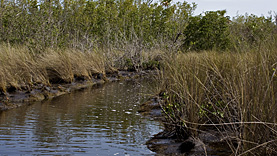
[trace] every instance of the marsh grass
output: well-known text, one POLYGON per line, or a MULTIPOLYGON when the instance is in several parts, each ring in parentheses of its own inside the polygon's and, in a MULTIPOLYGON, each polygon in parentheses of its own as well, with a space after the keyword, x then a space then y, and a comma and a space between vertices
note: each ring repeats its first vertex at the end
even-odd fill
POLYGON ((133 68, 137 71, 142 69, 146 64, 146 67, 152 67, 153 69, 157 67, 165 52, 161 50, 143 50, 133 46, 131 46, 125 49, 97 49, 90 51, 82 51, 74 49, 57 49, 49 48, 40 53, 34 52, 24 46, 18 46, 6 44, 2 44, 0 47, 0 91, 5 92, 8 90, 25 89, 29 89, 38 84, 49 85, 56 83, 70 83, 76 80, 88 80, 92 78, 98 78, 100 73, 105 80, 105 74, 114 73, 118 71, 118 69, 133 68))
POLYGON ((58 51, 50 49, 40 56, 40 60, 42 65, 46 70, 48 74, 48 79, 56 83, 59 83, 59 81, 71 82, 74 81, 74 78, 89 79, 95 74, 100 73, 104 74, 105 72, 105 60, 102 55, 96 52, 83 52, 75 50, 70 50, 58 51))
POLYGON ((0 86, 1 90, 5 91, 7 88, 12 87, 19 88, 23 86, 23 87, 27 85, 31 85, 35 82, 36 82, 46 83, 46 73, 42 70, 40 68, 32 53, 29 52, 27 48, 23 47, 12 47, 5 45, 7 46, 1 46, 0 49, 0 77, 1 81, 0 82, 0 86))
POLYGON ((277 154, 277 126, 276 122, 277 104, 276 102, 277 98, 277 48, 271 45, 267 45, 259 49, 241 53, 206 51, 198 53, 172 54, 169 56, 163 72, 161 84, 163 84, 167 101, 163 107, 168 117, 169 125, 174 125, 175 129, 182 129, 183 136, 192 135, 196 136, 201 131, 212 129, 219 131, 222 135, 229 134, 228 136, 224 136, 225 140, 229 147, 235 155, 243 154, 256 155, 272 155, 277 154))
POLYGON ((73 81, 77 78, 86 79, 92 78, 93 74, 105 73, 105 68, 110 65, 105 63, 105 59, 101 53, 97 52, 83 52, 75 50, 59 50, 47 49, 43 54, 37 54, 33 53, 27 48, 23 46, 18 46, 0 45, 0 90, 6 92, 8 88, 23 89, 29 88, 33 85, 40 83, 46 85, 51 85, 51 83, 68 83, 73 81))

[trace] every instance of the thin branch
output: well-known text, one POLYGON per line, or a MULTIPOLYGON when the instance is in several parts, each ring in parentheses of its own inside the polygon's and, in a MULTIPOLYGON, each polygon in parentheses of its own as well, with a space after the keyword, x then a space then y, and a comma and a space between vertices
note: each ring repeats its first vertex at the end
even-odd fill
POLYGON ((225 123, 211 124, 203 124, 195 123, 184 120, 183 121, 183 122, 194 125, 203 126, 221 126, 228 125, 243 124, 257 124, 270 125, 277 126, 277 125, 276 123, 262 122, 253 122, 255 121, 251 122, 235 122, 225 123))
POLYGON ((266 145, 273 142, 277 141, 277 140, 273 140, 266 142, 257 146, 246 151, 238 155, 239 156, 244 155, 258 148, 266 145))

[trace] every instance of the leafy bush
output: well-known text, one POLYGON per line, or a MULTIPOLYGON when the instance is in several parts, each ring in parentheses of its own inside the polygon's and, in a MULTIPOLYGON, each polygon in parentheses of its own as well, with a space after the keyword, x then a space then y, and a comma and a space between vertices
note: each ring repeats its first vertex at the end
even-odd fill
POLYGON ((231 33, 230 37, 232 44, 233 49, 239 51, 249 50, 254 48, 258 48, 263 42, 267 42, 274 41, 274 40, 277 28, 272 19, 273 19, 272 16, 268 17, 264 17, 264 16, 259 17, 254 15, 248 15, 242 16, 243 15, 235 17, 230 25, 230 33, 231 33))
POLYGON ((189 23, 184 32, 185 37, 183 45, 184 50, 210 50, 215 48, 218 49, 227 49, 230 43, 229 38, 229 24, 228 26, 229 21, 228 17, 224 16, 226 12, 225 10, 221 11, 212 11, 206 12, 204 16, 200 15, 199 16, 191 17, 189 23))

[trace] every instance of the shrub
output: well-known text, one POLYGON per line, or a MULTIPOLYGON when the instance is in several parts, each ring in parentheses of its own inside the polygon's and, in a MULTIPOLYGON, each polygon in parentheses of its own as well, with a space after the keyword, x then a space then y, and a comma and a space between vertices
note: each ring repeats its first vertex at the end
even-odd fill
POLYGON ((222 50, 227 49, 230 43, 229 38, 229 24, 228 26, 229 21, 228 17, 224 16, 226 12, 225 10, 221 11, 212 11, 206 12, 204 16, 200 15, 199 16, 191 17, 189 23, 184 32, 185 37, 182 48, 186 50, 210 50, 215 48, 218 49, 222 50))

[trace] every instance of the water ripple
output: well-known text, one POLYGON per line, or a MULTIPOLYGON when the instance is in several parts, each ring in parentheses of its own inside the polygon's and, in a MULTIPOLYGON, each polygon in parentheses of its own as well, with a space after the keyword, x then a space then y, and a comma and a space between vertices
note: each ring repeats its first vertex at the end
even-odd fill
POLYGON ((148 97, 150 85, 145 80, 139 83, 129 82, 110 83, 101 88, 93 89, 87 89, 83 91, 62 96, 42 103, 38 103, 17 109, 7 111, 0 114, 0 155, 64 155, 121 155, 153 155, 155 154, 146 148, 145 142, 153 135, 161 131, 161 126, 157 122, 141 117, 137 112, 139 103, 145 101, 148 97))

